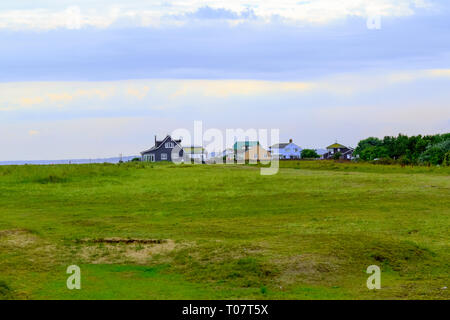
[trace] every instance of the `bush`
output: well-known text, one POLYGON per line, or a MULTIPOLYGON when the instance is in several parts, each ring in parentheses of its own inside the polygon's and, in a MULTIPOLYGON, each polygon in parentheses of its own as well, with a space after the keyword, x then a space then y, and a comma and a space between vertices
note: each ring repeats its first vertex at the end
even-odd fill
POLYGON ((301 152, 301 158, 304 159, 313 159, 320 158, 320 157, 315 150, 311 149, 303 149, 301 152))
POLYGON ((401 158, 400 156, 399 163, 403 166, 412 164, 411 160, 406 157, 407 156, 402 156, 401 158))
POLYGON ((442 164, 444 166, 450 166, 450 151, 448 151, 444 156, 442 164))

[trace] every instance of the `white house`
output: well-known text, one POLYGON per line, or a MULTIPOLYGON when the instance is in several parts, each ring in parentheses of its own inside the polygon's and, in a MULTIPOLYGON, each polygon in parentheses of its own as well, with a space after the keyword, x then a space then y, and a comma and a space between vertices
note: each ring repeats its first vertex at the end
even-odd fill
POLYGON ((299 159, 301 158, 301 154, 302 148, 294 143, 292 139, 291 140, 290 138, 289 143, 283 143, 275 144, 270 147, 270 150, 272 157, 277 157, 280 159, 299 159))

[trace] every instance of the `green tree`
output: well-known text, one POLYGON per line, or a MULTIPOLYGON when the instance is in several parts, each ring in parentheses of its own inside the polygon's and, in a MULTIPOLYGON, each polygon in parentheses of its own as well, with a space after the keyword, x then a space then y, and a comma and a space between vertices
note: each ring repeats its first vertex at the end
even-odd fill
POLYGON ((360 159, 368 161, 369 160, 373 160, 377 158, 387 157, 388 155, 387 151, 383 146, 383 141, 375 137, 370 137, 360 141, 357 146, 354 152, 354 156, 359 156, 360 159))
POLYGON ((301 158, 306 159, 311 159, 318 158, 320 157, 315 150, 311 149, 303 149, 301 152, 301 158))
POLYGON ((427 163, 435 165, 442 164, 446 155, 450 150, 450 138, 446 140, 433 145, 428 146, 427 150, 423 153, 421 155, 419 159, 419 161, 423 163, 427 163))
POLYGON ((363 160, 385 159, 386 160, 394 159, 399 161, 403 164, 414 164, 418 163, 441 164, 448 149, 447 141, 450 140, 450 133, 439 135, 429 135, 425 136, 419 135, 409 137, 400 133, 397 137, 391 136, 386 136, 381 140, 377 138, 371 137, 360 141, 353 154, 363 160))

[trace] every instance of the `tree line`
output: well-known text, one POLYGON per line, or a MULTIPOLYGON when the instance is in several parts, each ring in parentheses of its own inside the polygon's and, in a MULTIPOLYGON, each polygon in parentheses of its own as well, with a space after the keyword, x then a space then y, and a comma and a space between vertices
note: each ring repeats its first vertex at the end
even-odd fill
POLYGON ((442 165, 450 165, 450 133, 444 134, 428 135, 424 136, 420 135, 408 137, 407 135, 400 134, 396 137, 392 136, 386 136, 382 139, 374 137, 370 137, 359 142, 354 152, 354 156, 361 160, 370 161, 379 161, 389 163, 398 162, 402 164, 419 164, 442 165))

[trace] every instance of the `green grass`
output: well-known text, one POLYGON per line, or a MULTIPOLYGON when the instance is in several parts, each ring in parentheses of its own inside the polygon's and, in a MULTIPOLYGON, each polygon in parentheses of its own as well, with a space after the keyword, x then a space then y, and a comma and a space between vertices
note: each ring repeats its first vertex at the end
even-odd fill
POLYGON ((218 165, 186 165, 131 163, 119 165, 0 166, 0 299, 448 299, 449 272, 450 188, 450 169, 442 167, 408 167, 314 161, 285 161, 276 176, 261 176, 258 166, 218 165), (82 290, 67 290, 65 269, 72 264, 80 265, 82 277, 82 290), (365 269, 372 264, 380 265, 382 290, 367 290, 365 269), (129 239, 160 239, 163 243, 101 243, 102 238, 129 239))

